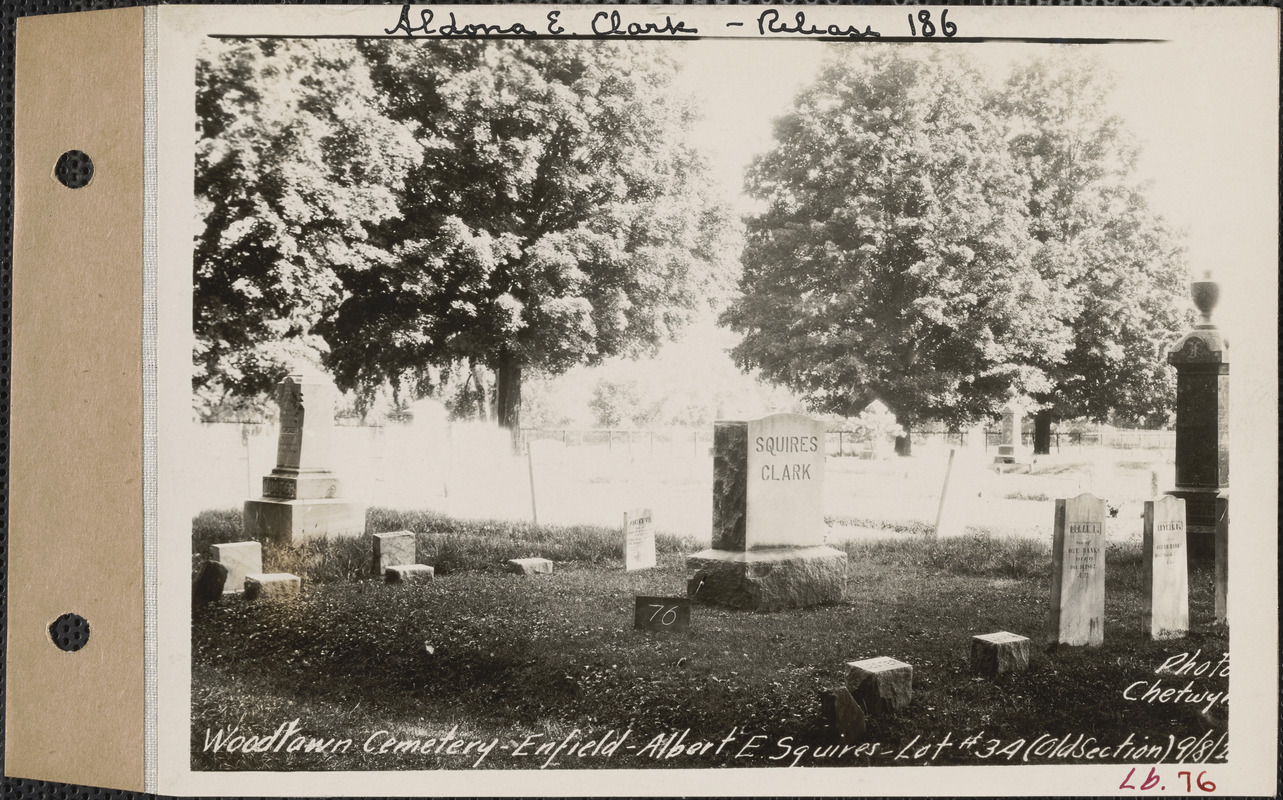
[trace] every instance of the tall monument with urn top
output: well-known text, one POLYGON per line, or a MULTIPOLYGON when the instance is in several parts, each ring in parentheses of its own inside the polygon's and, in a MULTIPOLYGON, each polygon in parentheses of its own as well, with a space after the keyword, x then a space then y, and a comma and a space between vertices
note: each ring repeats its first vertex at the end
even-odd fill
POLYGON ((263 496, 244 503, 243 524, 245 534, 252 539, 284 543, 315 536, 358 536, 365 531, 365 506, 340 499, 339 482, 328 467, 330 463, 336 390, 328 379, 318 374, 290 374, 277 387, 277 400, 280 410, 277 465, 263 480, 263 496))
POLYGON ((777 414, 753 421, 720 421, 715 424, 712 547, 687 557, 688 595, 695 600, 753 610, 770 611, 840 601, 844 595, 847 567, 847 554, 825 545, 826 526, 823 516, 823 483, 825 460, 825 428, 823 423, 798 414, 777 414))
MULTIPOLYGON (((1227 546, 1229 487, 1228 417, 1229 377, 1228 346, 1210 317, 1219 297, 1219 286, 1206 273, 1204 280, 1191 283, 1193 300, 1201 315, 1199 322, 1177 342, 1167 358, 1177 371, 1175 487, 1169 494, 1185 500, 1188 552, 1191 559, 1208 559, 1227 546)), ((1222 559, 1218 558, 1218 572, 1223 568, 1222 559)))

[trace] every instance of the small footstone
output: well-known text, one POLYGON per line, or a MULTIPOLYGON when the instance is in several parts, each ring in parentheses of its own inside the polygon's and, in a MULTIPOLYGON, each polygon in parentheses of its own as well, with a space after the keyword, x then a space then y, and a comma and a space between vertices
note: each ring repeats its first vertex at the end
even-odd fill
POLYGON ((976 674, 990 677, 1009 672, 1021 672, 1027 670, 1029 665, 1030 643, 1029 638, 1002 631, 996 633, 974 636, 971 641, 970 660, 971 671, 976 674))
POLYGON ((218 562, 208 561, 202 567, 193 584, 193 605, 198 607, 219 600, 223 595, 229 572, 226 566, 218 562))
POLYGON ((858 703, 871 715, 894 713, 908 705, 912 698, 912 666, 890 657, 880 657, 848 663, 847 688, 858 703))
POLYGON ((287 597, 299 595, 301 588, 301 579, 297 576, 287 573, 259 573, 246 576, 245 581, 245 597, 249 600, 287 597))
POLYGON ((553 562, 543 558, 520 558, 507 560, 506 567, 507 571, 522 575, 549 574, 553 573, 553 562))
POLYGON ((373 559, 372 570, 375 575, 384 575, 389 567, 396 566, 414 564, 416 557, 416 537, 413 532, 403 530, 393 532, 379 533, 373 534, 373 559))
POLYGON ((408 564, 406 565, 397 565, 388 567, 385 574, 386 582, 391 583, 408 583, 406 584, 429 582, 434 579, 434 567, 421 564, 408 564))
POLYGON ((842 686, 836 689, 821 692, 821 700, 822 712, 826 720, 840 735, 843 742, 854 743, 863 740, 866 728, 865 714, 848 690, 842 686))

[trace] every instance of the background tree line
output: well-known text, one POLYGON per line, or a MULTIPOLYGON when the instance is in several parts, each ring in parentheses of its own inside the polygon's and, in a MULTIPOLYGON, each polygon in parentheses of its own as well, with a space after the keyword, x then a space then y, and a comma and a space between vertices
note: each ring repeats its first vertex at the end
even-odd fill
MULTIPOLYGON (((1109 76, 1072 49, 1019 65, 995 87, 957 48, 925 50, 899 45, 837 48, 776 128, 776 144, 750 167, 745 187, 764 209, 749 216, 740 264, 740 231, 687 138, 696 112, 674 89, 676 62, 659 47, 601 42, 218 40, 207 43, 197 75, 196 193, 200 218, 195 246, 195 398, 201 413, 259 402, 298 359, 318 363, 363 404, 385 396, 395 405, 449 389, 458 413, 496 411, 500 424, 519 426, 523 376, 652 352, 705 309, 722 307, 741 267, 739 286, 721 320, 743 337, 732 353, 739 365, 799 394, 815 412, 855 417, 876 397, 889 405, 907 435, 927 422, 961 426, 994 414, 1012 393, 1040 403, 1037 430, 1045 448, 1053 416, 1165 422, 1174 394, 1164 350, 1189 320, 1182 243, 1149 206, 1135 171, 1138 147, 1119 118, 1108 111, 1109 76)), ((597 416, 612 416, 629 388, 603 388, 597 416)))

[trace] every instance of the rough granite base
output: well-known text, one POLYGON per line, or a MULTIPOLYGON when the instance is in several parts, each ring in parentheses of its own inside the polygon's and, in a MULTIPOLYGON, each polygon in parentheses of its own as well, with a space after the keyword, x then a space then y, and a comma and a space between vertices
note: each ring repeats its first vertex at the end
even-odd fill
POLYGON ((846 554, 826 546, 761 549, 743 552, 708 549, 689 556, 686 561, 688 575, 688 596, 697 601, 753 611, 773 611, 839 602, 844 598, 848 559, 846 554))
POLYGON ((362 504, 335 499, 285 500, 262 498, 244 502, 243 525, 246 537, 259 541, 283 544, 291 544, 305 539, 325 536, 334 537, 361 536, 365 531, 366 508, 362 504))

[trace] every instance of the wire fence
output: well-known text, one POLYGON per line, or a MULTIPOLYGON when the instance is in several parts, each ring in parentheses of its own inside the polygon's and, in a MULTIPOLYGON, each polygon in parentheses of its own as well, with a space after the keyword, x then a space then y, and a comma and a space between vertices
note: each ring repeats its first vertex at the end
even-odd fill
MULTIPOLYGON (((693 455, 706 455, 713 442, 712 426, 695 429, 629 429, 529 428, 521 430, 518 443, 520 452, 526 452, 530 441, 558 442, 567 447, 600 447, 607 451, 635 455, 657 455, 687 452, 693 455)), ((1076 448, 1171 450, 1175 449, 1175 432, 1171 430, 1140 430, 1100 429, 1092 431, 1053 431, 1050 435, 1050 450, 1054 452, 1076 448)), ((916 430, 912 432, 913 446, 981 447, 994 450, 1001 442, 1001 428, 996 427, 966 431, 916 430)), ((837 457, 876 457, 891 449, 891 440, 876 441, 868 435, 844 430, 828 430, 826 434, 826 454, 837 457)), ((1034 444, 1032 431, 1022 434, 1022 446, 1032 448, 1034 444)))

